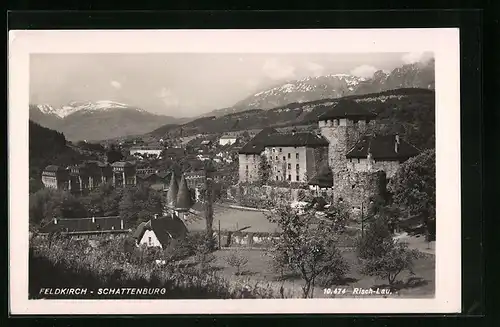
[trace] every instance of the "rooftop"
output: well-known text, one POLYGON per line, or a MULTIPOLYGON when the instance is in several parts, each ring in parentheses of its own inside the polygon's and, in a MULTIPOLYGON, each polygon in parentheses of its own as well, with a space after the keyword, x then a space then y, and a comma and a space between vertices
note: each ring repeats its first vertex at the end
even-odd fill
POLYGON ((241 154, 259 154, 263 151, 265 147, 275 146, 292 147, 306 146, 307 147, 325 147, 329 145, 328 141, 323 136, 310 132, 279 133, 275 131, 269 131, 269 134, 265 135, 260 133, 243 147, 239 152, 241 154))
POLYGON ((361 138, 350 151, 346 155, 347 158, 367 158, 369 152, 374 160, 405 160, 419 154, 419 150, 399 137, 398 151, 396 152, 396 142, 397 135, 378 135, 376 136, 368 135, 361 138))
POLYGON ((122 167, 120 168, 127 167, 131 167, 135 166, 133 164, 129 162, 118 161, 116 162, 115 162, 110 166, 115 167, 122 167))
POLYGON ((49 166, 45 167, 44 171, 51 172, 55 172, 62 171, 66 170, 64 168, 56 165, 47 165, 49 166))
POLYGON ((167 246, 171 239, 175 239, 183 236, 187 233, 187 229, 185 225, 178 217, 168 215, 160 218, 154 218, 146 222, 142 222, 133 233, 133 237, 140 240, 144 234, 145 230, 152 230, 155 234, 155 235, 163 246, 167 246))
POLYGON ((127 225, 125 221, 123 221, 123 229, 121 228, 122 218, 114 215, 113 217, 105 217, 85 218, 57 218, 45 226, 40 229, 41 233, 48 233, 57 231, 66 232, 79 232, 102 231, 108 231, 113 230, 118 231, 122 230, 123 231, 127 230, 127 225))
POLYGON ((319 172, 310 179, 308 183, 310 185, 316 185, 320 187, 325 188, 332 187, 333 185, 333 174, 331 169, 327 166, 322 168, 319 172))

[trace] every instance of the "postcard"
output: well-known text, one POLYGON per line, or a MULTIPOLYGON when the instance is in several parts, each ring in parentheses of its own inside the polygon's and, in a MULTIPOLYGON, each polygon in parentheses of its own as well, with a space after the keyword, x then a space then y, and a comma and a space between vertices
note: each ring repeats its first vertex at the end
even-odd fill
POLYGON ((9 273, 11 314, 124 314, 325 313, 457 313, 461 311, 460 170, 460 82, 458 29, 308 29, 302 30, 12 30, 9 35, 9 273))

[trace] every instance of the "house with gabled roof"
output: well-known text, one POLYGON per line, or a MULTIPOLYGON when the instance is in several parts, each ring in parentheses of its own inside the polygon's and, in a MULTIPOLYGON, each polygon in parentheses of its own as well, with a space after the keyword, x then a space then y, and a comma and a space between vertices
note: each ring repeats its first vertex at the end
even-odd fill
POLYGON ((150 220, 146 222, 143 222, 137 227, 132 236, 136 241, 138 245, 145 245, 149 247, 155 247, 166 248, 172 240, 184 237, 187 233, 187 229, 183 221, 174 215, 167 215, 162 217, 154 217, 150 220))

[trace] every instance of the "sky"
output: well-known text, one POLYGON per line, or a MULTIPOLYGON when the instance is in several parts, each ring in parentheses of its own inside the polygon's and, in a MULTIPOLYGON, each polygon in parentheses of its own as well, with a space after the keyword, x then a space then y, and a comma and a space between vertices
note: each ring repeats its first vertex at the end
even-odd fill
POLYGON ((376 70, 390 71, 405 64, 424 60, 430 55, 423 53, 365 53, 343 54, 275 54, 271 53, 253 54, 205 54, 201 53, 133 54, 93 54, 32 54, 30 58, 30 104, 48 104, 56 108, 73 101, 87 101, 110 100, 133 105, 154 113, 179 117, 197 116, 215 109, 229 107, 248 96, 266 88, 291 80, 312 76, 342 73, 366 77, 371 77, 376 70))

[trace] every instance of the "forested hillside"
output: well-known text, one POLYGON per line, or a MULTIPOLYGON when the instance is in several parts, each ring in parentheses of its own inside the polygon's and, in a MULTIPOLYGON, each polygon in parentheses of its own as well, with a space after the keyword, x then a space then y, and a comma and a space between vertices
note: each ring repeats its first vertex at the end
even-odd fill
MULTIPOLYGON (((433 90, 411 88, 394 90, 371 94, 348 96, 341 99, 352 99, 363 105, 366 109, 376 113, 380 133, 397 132, 417 147, 422 149, 434 147, 435 111, 435 94, 433 90)), ((309 125, 313 128, 317 126, 318 117, 338 102, 340 99, 324 99, 303 103, 293 103, 280 107, 268 110, 255 109, 226 115, 221 117, 209 117, 196 120, 184 125, 167 125, 148 134, 157 138, 186 136, 198 134, 210 134, 241 130, 260 129, 270 126, 277 127, 299 126, 309 125)))
POLYGON ((41 187, 41 174, 44 168, 50 164, 65 166, 78 163, 82 159, 82 155, 79 152, 68 146, 65 136, 62 133, 43 127, 36 123, 30 120, 29 123, 29 162, 30 192, 35 191, 41 187))

